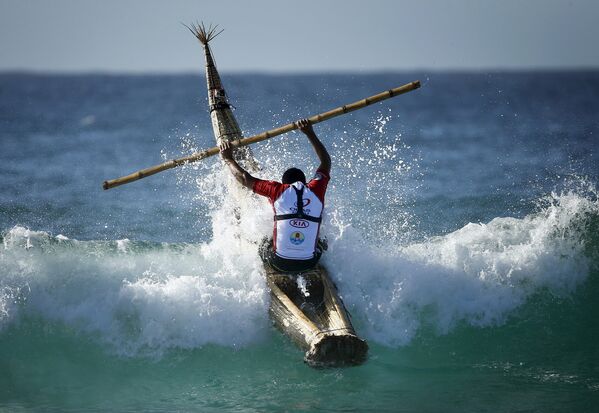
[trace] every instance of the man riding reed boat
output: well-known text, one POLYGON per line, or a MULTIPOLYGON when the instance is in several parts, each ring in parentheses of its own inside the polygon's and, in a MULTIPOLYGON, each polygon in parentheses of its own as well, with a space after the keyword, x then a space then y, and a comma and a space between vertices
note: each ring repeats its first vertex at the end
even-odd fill
POLYGON ((243 185, 258 194, 268 198, 274 210, 274 228, 272 241, 266 238, 260 248, 260 257, 278 272, 299 272, 309 270, 317 264, 325 245, 318 237, 322 218, 325 194, 330 177, 331 159, 326 149, 316 135, 310 123, 306 118, 297 122, 297 126, 308 138, 320 160, 320 164, 313 179, 306 183, 305 174, 300 169, 290 168, 282 175, 282 182, 263 180, 254 177, 240 166, 234 158, 230 142, 224 141, 220 146, 221 155, 236 179, 243 185))
POLYGON ((209 42, 220 33, 216 26, 198 24, 187 27, 201 43, 205 53, 209 111, 215 138, 218 146, 165 162, 103 183, 104 190, 141 179, 171 168, 188 164, 220 153, 235 177, 242 185, 269 199, 274 211, 274 230, 272 240, 266 240, 259 252, 265 263, 264 269, 266 281, 271 292, 270 313, 276 325, 305 351, 304 360, 314 366, 335 366, 360 364, 366 360, 369 345, 356 334, 347 311, 334 283, 323 266, 317 263, 326 245, 318 240, 326 191, 330 176, 331 160, 329 154, 314 132, 312 125, 414 90, 420 87, 420 81, 415 81, 304 119, 244 139, 233 113, 210 50, 209 42), (282 182, 261 180, 252 176, 248 171, 258 171, 259 167, 248 145, 269 139, 299 128, 308 138, 320 160, 315 177, 307 183, 304 173, 296 168, 290 168, 283 174, 282 182))

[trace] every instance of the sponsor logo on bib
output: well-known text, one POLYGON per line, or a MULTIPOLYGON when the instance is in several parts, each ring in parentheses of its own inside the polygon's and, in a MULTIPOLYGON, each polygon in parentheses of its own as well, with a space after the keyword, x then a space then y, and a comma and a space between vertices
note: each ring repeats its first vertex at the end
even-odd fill
MULTIPOLYGON (((311 202, 311 199, 307 198, 303 198, 302 201, 303 207, 304 207, 308 206, 311 202)), ((294 206, 297 207, 298 205, 297 200, 295 203, 294 201, 294 206)))
POLYGON ((295 245, 299 245, 303 243, 305 238, 303 233, 296 231, 297 232, 293 232, 290 236, 290 239, 291 243, 295 245))
POLYGON ((290 225, 297 228, 306 228, 310 225, 308 221, 300 219, 293 219, 290 221, 290 225))
MULTIPOLYGON (((309 208, 303 208, 303 212, 308 215, 310 215, 311 211, 309 208)), ((299 210, 295 207, 291 207, 290 210, 291 213, 297 213, 298 211, 299 210)))

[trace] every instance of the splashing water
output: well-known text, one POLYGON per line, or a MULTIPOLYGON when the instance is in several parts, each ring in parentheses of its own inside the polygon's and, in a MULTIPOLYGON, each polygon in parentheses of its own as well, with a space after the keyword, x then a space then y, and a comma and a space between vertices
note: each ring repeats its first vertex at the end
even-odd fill
POLYGON ((447 333, 460 321, 475 326, 487 326, 501 324, 512 311, 524 303, 529 296, 544 288, 557 295, 570 293, 587 277, 589 270, 589 258, 585 253, 585 244, 590 237, 592 225, 599 218, 599 202, 593 187, 588 198, 573 192, 553 193, 543 201, 544 207, 537 213, 521 218, 496 218, 487 224, 469 224, 450 234, 434 237, 422 242, 405 245, 386 245, 378 247, 365 243, 363 237, 351 227, 337 223, 337 234, 331 243, 330 264, 343 292, 345 302, 351 306, 370 337, 381 343, 393 346, 407 344, 424 324, 432 324, 439 333, 447 333))
MULTIPOLYGON (((192 174, 182 171, 200 189, 193 201, 208 203, 212 229, 212 240, 197 244, 149 243, 125 239, 113 241, 78 241, 16 226, 3 235, 3 247, 0 256, 0 329, 24 317, 33 317, 60 322, 99 338, 120 354, 159 354, 171 348, 194 348, 209 343, 233 347, 250 345, 268 336, 268 294, 256 250, 261 238, 273 229, 269 203, 229 184, 231 177, 216 164, 192 174)), ((584 249, 590 221, 597 220, 599 209, 596 191, 592 188, 581 195, 576 192, 553 193, 539 202, 539 212, 520 218, 496 218, 486 224, 468 224, 454 232, 417 242, 398 242, 399 237, 366 236, 348 206, 335 196, 330 204, 323 229, 331 247, 323 259, 353 316, 358 328, 368 340, 390 346, 409 344, 422 326, 431 325, 440 333, 448 333, 459 322, 481 327, 500 324, 533 293, 546 288, 554 294, 568 294, 586 278, 589 264, 584 249)), ((397 215, 389 225, 394 230, 409 228, 407 215, 397 215)), ((266 161, 278 173, 286 163, 284 157, 266 161)), ((374 157, 381 163, 392 159, 385 153, 374 157)), ((375 174, 370 177, 372 184, 387 177, 375 174)))

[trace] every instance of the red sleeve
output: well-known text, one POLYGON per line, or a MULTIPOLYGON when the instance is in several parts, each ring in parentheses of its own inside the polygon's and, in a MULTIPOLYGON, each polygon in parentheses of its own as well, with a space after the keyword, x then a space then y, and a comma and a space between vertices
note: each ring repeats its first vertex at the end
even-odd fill
POLYGON ((325 171, 319 168, 316 172, 314 178, 307 183, 307 187, 324 203, 324 198, 329 180, 330 180, 329 174, 325 171))
POLYGON ((284 185, 278 182, 274 181, 269 181, 258 179, 256 179, 252 189, 254 193, 267 197, 271 203, 275 201, 280 195, 284 190, 284 185))

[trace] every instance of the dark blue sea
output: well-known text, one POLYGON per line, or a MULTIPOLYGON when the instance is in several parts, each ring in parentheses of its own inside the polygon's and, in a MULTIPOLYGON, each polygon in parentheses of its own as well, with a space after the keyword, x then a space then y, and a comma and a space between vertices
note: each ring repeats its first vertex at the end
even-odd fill
MULTIPOLYGON (((339 411, 350 412, 591 412, 599 405, 599 71, 447 73, 443 72, 304 75, 221 74, 245 137, 420 79, 421 89, 314 126, 334 160, 322 231, 331 246, 322 260, 339 289, 359 334, 370 343, 368 361, 359 367, 315 369, 303 363, 303 352, 272 326, 268 313, 269 295, 255 244, 272 230, 272 211, 266 200, 238 191, 216 156, 104 192, 101 182, 214 145, 203 75, 81 75, 0 73, 0 412, 222 412, 339 411)), ((252 146, 263 179, 278 179, 286 168, 297 165, 311 175, 318 162, 303 134, 292 133, 252 146)))

